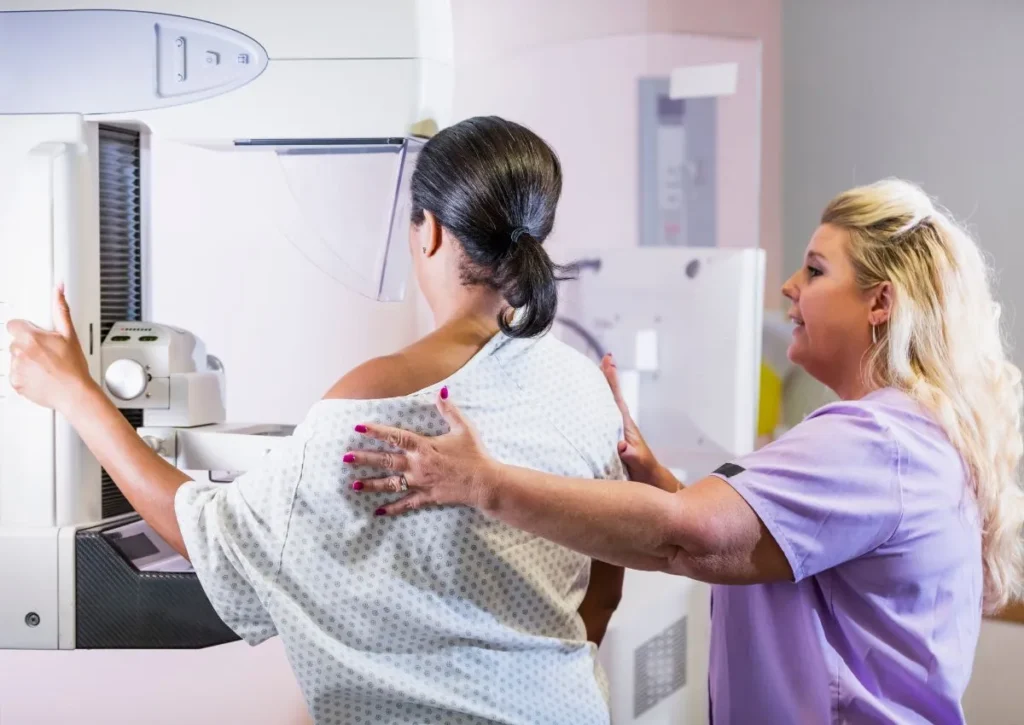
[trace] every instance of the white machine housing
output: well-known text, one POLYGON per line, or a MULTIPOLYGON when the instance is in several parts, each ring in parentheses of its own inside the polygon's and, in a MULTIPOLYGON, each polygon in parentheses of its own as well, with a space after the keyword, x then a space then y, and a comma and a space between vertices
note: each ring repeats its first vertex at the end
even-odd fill
MULTIPOLYGON (((654 452, 684 483, 698 480, 726 461, 754 450, 759 392, 765 250, 670 247, 563 250, 561 261, 578 263, 577 278, 562 285, 556 335, 596 361, 609 351, 614 355, 626 402, 654 452)), ((694 580, 656 572, 626 570, 621 603, 609 624, 599 658, 609 677, 613 722, 637 725, 698 724, 708 722, 708 660, 710 640, 710 586, 694 580)))
POLYGON ((755 445, 758 410, 765 270, 765 251, 757 248, 642 247, 633 248, 562 250, 561 261, 580 266, 575 280, 563 283, 560 291, 558 335, 597 361, 606 351, 614 354, 625 396, 649 444, 664 464, 684 470, 691 476, 702 476, 731 457, 752 451, 755 445))
MULTIPOLYGON (((92 376, 126 409, 144 409, 144 423, 156 426, 197 426, 223 422, 223 378, 213 361, 184 361, 188 343, 167 327, 163 350, 102 343, 98 179, 100 124, 141 132, 143 149, 156 138, 227 153, 307 154, 386 149, 399 161, 394 193, 382 198, 382 211, 401 219, 399 200, 409 136, 424 136, 450 122, 453 81, 451 9, 447 0, 334 0, 294 0, 285 5, 184 0, 116 0, 100 11, 84 0, 0 0, 0 97, 0 308, 0 324, 17 317, 50 326, 52 290, 62 280, 92 376)), ((66 420, 11 393, 7 380, 6 341, 0 337, 0 542, 0 648, 67 649, 83 646, 75 628, 83 603, 76 590, 76 540, 82 532, 104 524, 101 468, 66 420)), ((378 255, 368 255, 369 283, 360 292, 382 299, 404 289, 403 265, 387 265, 390 251, 385 240, 378 255)), ((149 189, 143 177, 143 208, 149 189)))
POLYGON ((145 426, 193 427, 223 422, 226 418, 224 369, 219 360, 206 354, 205 345, 190 332, 167 325, 123 321, 114 324, 102 346, 103 388, 121 409, 143 409, 145 426))
POLYGON ((286 3, 246 3, 191 0, 113 0, 99 10, 88 0, 1 0, 0 11, 11 14, 0 20, 0 59, 5 67, 19 72, 0 75, 0 114, 83 114, 92 119, 146 126, 153 134, 199 144, 229 147, 237 140, 308 140, 404 137, 424 121, 434 120, 439 128, 449 123, 453 85, 451 8, 448 0, 333 0, 296 0, 286 3))

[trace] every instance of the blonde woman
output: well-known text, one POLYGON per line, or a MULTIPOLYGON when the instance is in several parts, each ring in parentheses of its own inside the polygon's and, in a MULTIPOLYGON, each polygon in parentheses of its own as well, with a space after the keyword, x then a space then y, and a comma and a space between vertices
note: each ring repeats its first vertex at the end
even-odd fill
MULTIPOLYGON (((410 491, 385 509, 388 516, 429 504, 463 504, 602 560, 636 568, 660 570, 714 583, 710 688, 713 723, 958 723, 964 721, 960 700, 969 680, 983 609, 997 609, 1020 590, 1024 507, 1016 471, 1022 451, 1020 371, 1007 360, 983 260, 977 245, 915 185, 892 180, 842 193, 828 205, 807 249, 805 266, 783 285, 796 326, 788 357, 837 393, 841 401, 824 406, 782 438, 690 485, 681 485, 655 460, 626 413, 626 435, 619 451, 636 483, 575 481, 494 462, 455 405, 460 391, 438 403, 452 430, 447 435, 427 439, 398 429, 370 426, 369 435, 395 444, 404 454, 353 453, 358 464, 386 463, 410 491)), ((380 490, 393 481, 365 481, 366 491, 380 490)), ((606 375, 616 389, 614 365, 605 361, 606 375)))

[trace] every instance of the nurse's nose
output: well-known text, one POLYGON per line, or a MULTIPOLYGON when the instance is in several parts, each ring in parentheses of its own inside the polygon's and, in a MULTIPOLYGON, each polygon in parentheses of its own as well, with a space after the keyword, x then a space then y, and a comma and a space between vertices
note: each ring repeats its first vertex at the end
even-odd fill
POLYGON ((794 302, 796 302, 799 296, 798 287, 795 280, 797 275, 793 274, 782 286, 782 294, 788 299, 794 302))

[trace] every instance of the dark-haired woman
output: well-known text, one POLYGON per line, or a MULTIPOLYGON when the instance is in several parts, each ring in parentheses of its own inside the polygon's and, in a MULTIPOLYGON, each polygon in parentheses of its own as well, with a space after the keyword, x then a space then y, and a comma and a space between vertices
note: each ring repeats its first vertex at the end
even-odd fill
POLYGON ((548 334, 556 308, 556 269, 542 245, 553 227, 562 174, 555 154, 539 137, 521 126, 496 118, 474 118, 443 130, 424 145, 412 181, 413 211, 409 233, 416 277, 434 315, 436 330, 402 351, 366 363, 343 376, 263 465, 226 485, 193 481, 148 449, 90 376, 62 294, 58 292, 52 333, 15 321, 11 384, 25 397, 63 412, 138 512, 178 551, 189 557, 214 607, 227 624, 251 645, 280 633, 316 723, 502 723, 584 725, 609 722, 607 698, 594 647, 618 600, 622 570, 594 563, 581 555, 463 508, 427 509, 397 521, 375 515, 394 496, 357 493, 378 471, 345 465, 345 451, 367 445, 356 424, 368 421, 434 435, 446 429, 433 401, 450 383, 458 386, 461 408, 471 414, 489 451, 507 463, 576 478, 623 479, 617 448, 623 423, 601 371, 548 334))

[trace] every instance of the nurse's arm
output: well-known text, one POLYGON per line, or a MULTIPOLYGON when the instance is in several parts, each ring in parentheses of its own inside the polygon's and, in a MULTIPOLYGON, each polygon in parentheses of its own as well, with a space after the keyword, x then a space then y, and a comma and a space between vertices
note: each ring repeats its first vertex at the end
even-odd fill
POLYGON ((450 406, 445 409, 454 427, 448 434, 428 439, 399 429, 369 424, 356 426, 359 432, 386 442, 403 452, 350 451, 344 459, 353 466, 367 466, 397 472, 385 478, 363 481, 359 490, 366 492, 398 492, 401 486, 400 473, 407 474, 409 494, 378 509, 378 516, 394 516, 429 505, 469 505, 509 525, 550 540, 609 564, 637 569, 663 571, 713 583, 743 584, 793 580, 793 572, 782 550, 749 504, 726 481, 712 475, 673 492, 639 482, 574 479, 500 463, 488 457, 472 430, 450 406))
POLYGON ((391 471, 388 477, 358 482, 363 493, 399 492, 404 482, 409 489, 405 496, 380 508, 377 515, 392 516, 430 505, 467 505, 509 525, 553 541, 598 560, 624 567, 669 572, 708 582, 740 584, 792 580, 794 575, 782 550, 747 501, 723 480, 713 475, 675 491, 636 482, 575 479, 505 464, 490 457, 471 423, 447 397, 447 389, 442 389, 436 404, 449 425, 448 433, 427 438, 398 428, 366 423, 357 425, 355 431, 388 444, 392 451, 349 451, 343 458, 348 464, 391 471))
POLYGON ((599 560, 631 568, 662 571, 712 583, 745 584, 793 580, 793 573, 782 550, 751 507, 729 484, 717 477, 707 477, 674 493, 636 482, 612 482, 571 479, 495 463, 493 485, 487 486, 478 507, 488 516, 556 542, 599 560))

